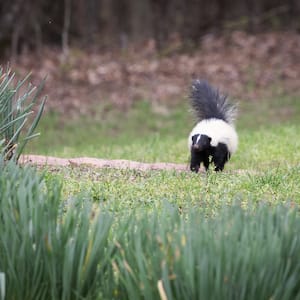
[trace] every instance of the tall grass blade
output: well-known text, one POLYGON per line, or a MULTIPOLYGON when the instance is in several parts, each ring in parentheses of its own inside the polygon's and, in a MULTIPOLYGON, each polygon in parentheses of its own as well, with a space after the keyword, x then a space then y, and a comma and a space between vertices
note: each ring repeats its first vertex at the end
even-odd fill
POLYGON ((46 102, 46 98, 45 97, 41 104, 35 118, 34 119, 31 125, 26 134, 26 135, 21 144, 17 149, 16 154, 16 159, 18 162, 18 160, 24 149, 29 140, 39 135, 40 134, 33 134, 40 120, 43 113, 44 107, 46 102))
POLYGON ((44 108, 46 100, 46 97, 42 100, 36 113, 34 113, 34 107, 37 103, 42 89, 45 83, 45 78, 38 87, 33 86, 29 83, 28 87, 24 93, 20 95, 21 89, 30 78, 30 74, 16 84, 14 84, 14 80, 15 74, 11 74, 9 70, 5 73, 3 73, 1 68, 0 73, 0 140, 5 139, 5 143, 1 145, 0 152, 4 155, 7 160, 13 159, 17 161, 29 141, 38 135, 34 133, 41 118, 44 108), (26 117, 30 114, 36 114, 32 120, 26 117))
POLYGON ((4 300, 5 298, 5 284, 6 286, 5 277, 5 273, 1 272, 0 273, 0 294, 1 300, 4 300))

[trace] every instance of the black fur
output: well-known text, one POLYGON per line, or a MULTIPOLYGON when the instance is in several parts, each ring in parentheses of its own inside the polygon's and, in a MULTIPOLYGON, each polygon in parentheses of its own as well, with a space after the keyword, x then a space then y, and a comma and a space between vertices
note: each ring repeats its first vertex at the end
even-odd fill
POLYGON ((213 88, 207 81, 203 80, 195 80, 192 85, 190 97, 191 105, 194 112, 195 112, 196 118, 198 122, 202 120, 207 119, 213 118, 220 119, 228 123, 233 123, 235 118, 236 112, 236 106, 227 101, 227 96, 220 94, 218 90, 213 88))
POLYGON ((198 172, 202 162, 207 172, 209 168, 210 160, 214 163, 215 167, 215 171, 223 171, 225 163, 229 160, 230 154, 228 150, 227 145, 223 143, 219 143, 215 147, 210 145, 211 138, 205 135, 201 135, 197 143, 198 136, 200 135, 196 134, 192 138, 193 143, 191 149, 191 158, 190 167, 191 171, 198 172))

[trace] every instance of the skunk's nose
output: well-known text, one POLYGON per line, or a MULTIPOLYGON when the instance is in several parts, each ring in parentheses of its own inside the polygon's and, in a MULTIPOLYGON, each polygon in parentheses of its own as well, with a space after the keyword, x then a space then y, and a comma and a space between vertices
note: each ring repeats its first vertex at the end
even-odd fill
POLYGON ((194 150, 199 150, 200 148, 198 144, 194 144, 193 147, 194 150))

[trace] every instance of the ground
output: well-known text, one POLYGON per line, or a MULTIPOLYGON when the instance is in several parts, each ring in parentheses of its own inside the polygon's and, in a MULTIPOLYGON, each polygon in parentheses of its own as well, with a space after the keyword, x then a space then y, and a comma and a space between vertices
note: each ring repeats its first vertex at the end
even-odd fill
MULTIPOLYGON (((167 108, 177 106, 179 102, 186 101, 190 84, 193 78, 205 78, 218 87, 222 92, 227 93, 236 101, 246 103, 256 103, 255 107, 259 108, 262 99, 271 98, 280 99, 287 95, 291 96, 300 94, 299 80, 300 76, 300 35, 295 32, 275 32, 252 35, 237 31, 220 37, 209 33, 203 37, 199 46, 189 52, 183 51, 180 44, 173 44, 163 52, 159 53, 155 51, 150 41, 141 48, 131 48, 120 50, 99 51, 96 46, 90 49, 83 50, 71 46, 70 56, 66 58, 62 56, 61 49, 50 47, 42 49, 40 53, 23 53, 11 66, 18 75, 23 76, 31 70, 33 83, 38 84, 43 78, 47 77, 44 93, 48 95, 46 107, 46 113, 53 111, 58 114, 61 122, 65 122, 77 116, 91 116, 96 118, 95 106, 102 106, 102 118, 106 109, 116 108, 125 113, 130 110, 136 102, 145 100, 150 102, 153 111, 161 115, 168 114, 167 108)), ((163 164, 144 164, 132 161, 116 160, 96 160, 92 158, 82 158, 62 160, 45 157, 31 156, 30 161, 39 164, 46 162, 50 163, 76 164, 80 163, 92 165, 126 167, 142 169, 156 169, 167 168, 183 170, 188 169, 188 165, 163 164)), ((280 114, 285 114, 287 120, 293 113, 290 108, 281 107, 280 114)))
POLYGON ((112 160, 91 158, 87 157, 73 158, 69 158, 67 159, 49 156, 35 155, 24 155, 20 157, 20 164, 28 163, 39 166, 72 166, 85 165, 92 166, 98 168, 108 168, 129 169, 133 169, 142 171, 151 170, 170 170, 183 171, 188 170, 188 166, 184 164, 166 163, 143 163, 134 161, 126 160, 112 160))
POLYGON ((199 46, 189 52, 183 51, 180 43, 171 45, 163 52, 158 53, 153 47, 151 41, 141 48, 99 50, 95 44, 93 48, 82 50, 73 46, 67 59, 63 57, 61 49, 48 47, 38 53, 23 53, 11 67, 21 76, 31 71, 35 85, 47 75, 44 93, 48 95, 48 100, 46 109, 58 112, 67 117, 74 115, 92 115, 95 106, 104 105, 118 107, 124 111, 128 110, 136 101, 145 100, 151 101, 156 110, 164 113, 162 104, 175 105, 186 96, 192 79, 197 78, 205 78, 238 101, 259 101, 263 97, 279 94, 299 95, 300 61, 300 35, 295 32, 275 32, 252 35, 237 31, 220 37, 209 33, 203 37, 199 46))

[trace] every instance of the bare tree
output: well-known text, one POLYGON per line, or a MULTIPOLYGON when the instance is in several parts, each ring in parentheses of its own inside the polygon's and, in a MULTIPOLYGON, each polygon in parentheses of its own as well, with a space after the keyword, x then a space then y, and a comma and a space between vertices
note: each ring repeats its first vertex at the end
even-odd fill
POLYGON ((295 29, 300 29, 300 1, 296 0, 230 0, 192 0, 186 1, 176 0, 53 0, 0 0, 0 55, 6 52, 15 57, 24 49, 39 49, 43 43, 50 43, 61 44, 63 56, 67 57, 71 41, 75 41, 84 45, 111 45, 116 44, 124 48, 132 41, 139 41, 154 38, 159 48, 163 48, 168 42, 171 35, 175 32, 185 44, 197 43, 202 35, 208 31, 222 31, 225 24, 227 29, 246 29, 253 32, 272 25, 274 20, 283 26, 291 26, 295 29))
POLYGON ((69 52, 69 34, 71 19, 71 8, 72 0, 64 0, 64 21, 62 35, 62 41, 63 57, 65 60, 68 56, 69 52))

